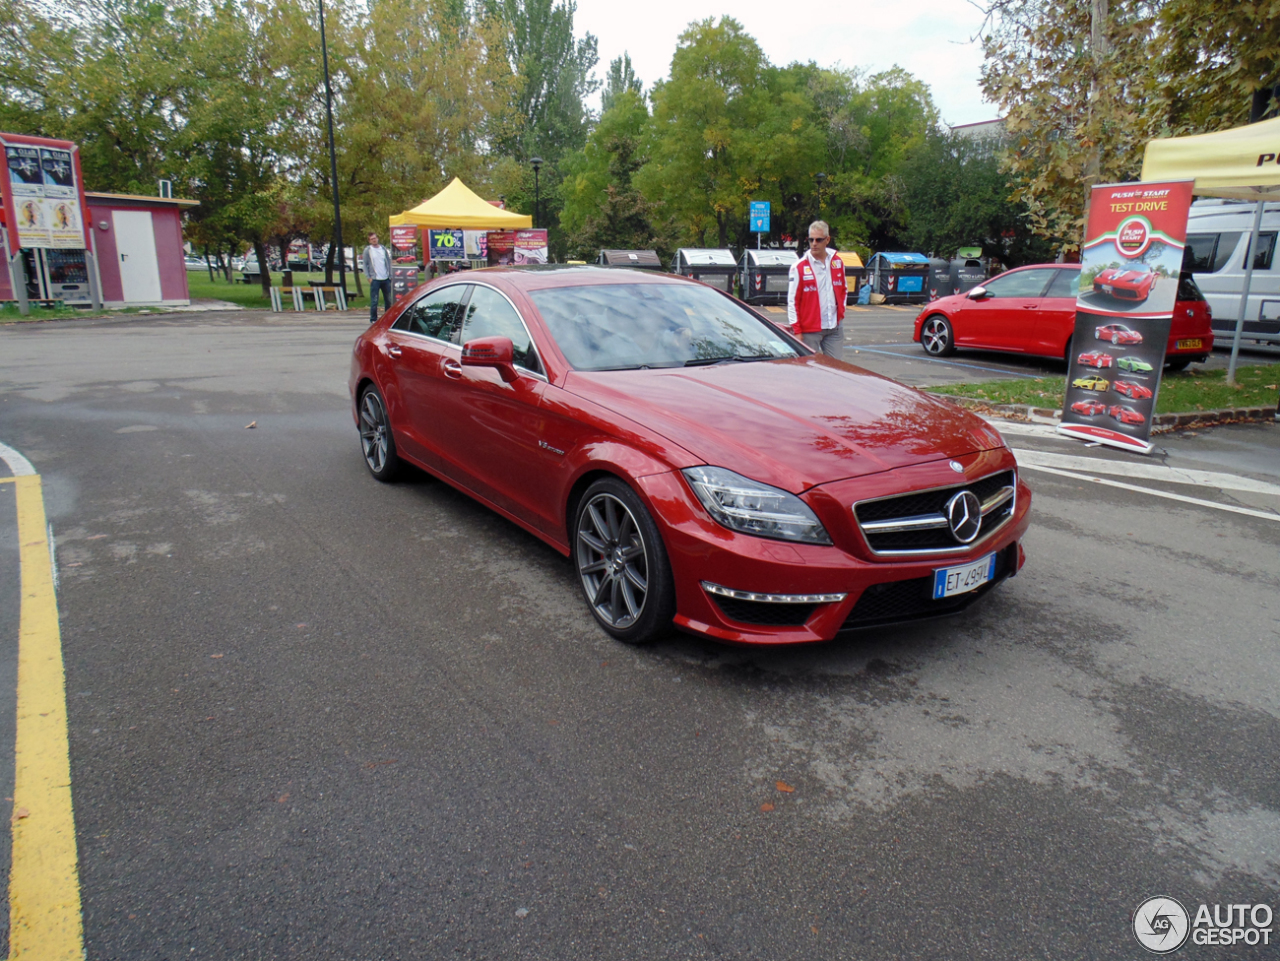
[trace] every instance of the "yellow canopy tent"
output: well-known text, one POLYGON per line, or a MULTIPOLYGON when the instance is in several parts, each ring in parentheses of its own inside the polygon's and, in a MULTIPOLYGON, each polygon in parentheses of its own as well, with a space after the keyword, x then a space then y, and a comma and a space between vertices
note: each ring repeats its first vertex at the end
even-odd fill
POLYGON ((416 207, 389 218, 390 226, 409 225, 425 227, 479 230, 500 230, 527 229, 532 227, 532 217, 499 209, 481 198, 455 177, 451 183, 437 194, 416 207))
MULTIPOLYGON (((1256 201, 1256 206, 1249 251, 1257 251, 1265 200, 1280 200, 1280 117, 1221 132, 1155 140, 1147 143, 1141 179, 1147 181, 1194 180, 1195 195, 1256 201)), ((1233 383, 1237 358, 1248 302, 1254 256, 1246 259, 1244 282, 1228 370, 1228 381, 1233 383)))

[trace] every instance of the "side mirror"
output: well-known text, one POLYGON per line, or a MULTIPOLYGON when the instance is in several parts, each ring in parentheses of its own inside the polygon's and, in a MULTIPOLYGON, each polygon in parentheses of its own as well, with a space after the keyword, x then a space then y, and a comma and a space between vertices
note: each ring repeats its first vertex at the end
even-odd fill
POLYGON ((467 342, 462 347, 461 363, 462 367, 487 367, 497 369, 503 381, 510 384, 519 377, 513 362, 513 344, 510 338, 501 336, 492 336, 475 339, 467 342))
POLYGON ((981 286, 977 286, 969 291, 966 296, 970 299, 979 300, 988 295, 988 293, 985 287, 981 286))

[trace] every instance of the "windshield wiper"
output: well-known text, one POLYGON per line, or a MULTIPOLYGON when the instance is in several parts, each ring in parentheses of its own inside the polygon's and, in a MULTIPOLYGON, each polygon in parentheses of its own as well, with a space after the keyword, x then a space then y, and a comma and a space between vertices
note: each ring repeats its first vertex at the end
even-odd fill
POLYGON ((774 354, 767 354, 751 355, 728 355, 706 358, 694 358, 684 362, 684 367, 711 365, 726 362, 744 362, 777 359, 774 354))

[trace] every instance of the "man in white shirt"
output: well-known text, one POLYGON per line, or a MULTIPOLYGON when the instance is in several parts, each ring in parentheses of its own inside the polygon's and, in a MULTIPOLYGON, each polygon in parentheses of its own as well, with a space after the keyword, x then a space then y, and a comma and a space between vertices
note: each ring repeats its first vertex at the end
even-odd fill
POLYGON ((369 244, 363 252, 363 269, 369 282, 371 303, 370 325, 378 319, 378 299, 379 289, 383 294, 385 309, 390 309, 392 305, 390 272, 391 268, 391 259, 390 252, 380 245, 378 234, 370 233, 368 237, 369 244))
POLYGON ((847 291, 843 262, 837 253, 828 251, 830 235, 828 224, 818 219, 808 227, 809 250, 789 270, 787 305, 789 326, 812 350, 838 360, 842 359, 843 337, 842 325, 847 291))

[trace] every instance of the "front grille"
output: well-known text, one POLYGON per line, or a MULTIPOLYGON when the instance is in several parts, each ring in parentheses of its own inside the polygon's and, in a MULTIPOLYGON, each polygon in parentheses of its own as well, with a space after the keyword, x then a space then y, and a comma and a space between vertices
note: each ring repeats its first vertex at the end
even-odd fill
POLYGON ((776 603, 745 600, 712 594, 712 598, 727 618, 738 623, 774 626, 802 626, 808 619, 816 605, 801 603, 776 603))
POLYGON ((878 554, 948 553, 967 550, 998 529, 1013 516, 1015 505, 1016 478, 1012 469, 991 475, 970 483, 854 504, 855 517, 871 550, 878 554), (983 516, 977 537, 968 545, 956 541, 947 522, 945 511, 947 502, 965 488, 971 491, 983 506, 983 516))
POLYGON ((997 555, 994 573, 990 581, 973 591, 938 600, 933 599, 933 577, 929 576, 907 580, 872 585, 865 590, 842 625, 841 630, 850 630, 946 615, 961 611, 991 590, 1013 570, 1017 548, 1015 543, 997 555))

